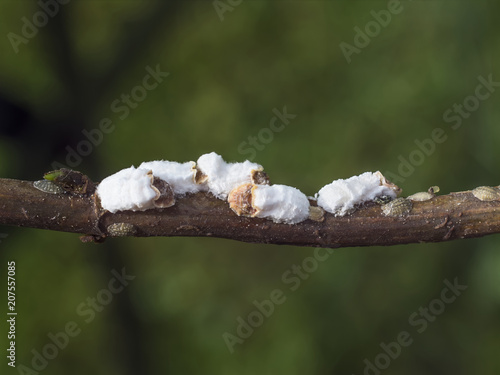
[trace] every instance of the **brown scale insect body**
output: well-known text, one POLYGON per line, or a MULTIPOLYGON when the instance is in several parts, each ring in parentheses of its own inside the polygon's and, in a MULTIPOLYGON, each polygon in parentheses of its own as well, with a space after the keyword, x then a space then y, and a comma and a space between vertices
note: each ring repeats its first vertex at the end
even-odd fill
POLYGON ((153 201, 155 207, 160 208, 165 208, 173 206, 175 203, 175 199, 173 190, 167 182, 157 177, 153 177, 152 187, 157 193, 157 197, 153 201))
POLYGON ((228 200, 231 209, 239 216, 253 216, 256 212, 252 205, 252 192, 255 185, 253 184, 244 184, 234 189, 229 193, 228 200))

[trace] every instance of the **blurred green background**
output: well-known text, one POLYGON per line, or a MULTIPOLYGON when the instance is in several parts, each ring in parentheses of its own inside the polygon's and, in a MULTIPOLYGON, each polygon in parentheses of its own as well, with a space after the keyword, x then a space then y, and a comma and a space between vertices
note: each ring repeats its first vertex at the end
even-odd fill
MULTIPOLYGON (((310 196, 334 179, 377 170, 396 174, 405 196, 438 184, 442 193, 498 184, 500 94, 494 87, 488 99, 468 102, 475 109, 454 128, 442 118, 446 111, 475 93, 480 76, 500 81, 500 48, 499 3, 494 1, 402 1, 386 26, 374 26, 375 14, 383 17, 388 1, 227 1, 73 1, 60 5, 35 34, 21 42, 25 21, 43 23, 42 6, 35 1, 0 1, 0 176, 36 180, 56 162, 67 165, 68 148, 84 150, 82 130, 98 129, 102 118, 112 119, 115 128, 71 166, 98 180, 120 169, 149 160, 195 160, 203 153, 215 151, 229 161, 242 161, 250 156, 249 136, 261 139, 253 160, 263 165, 274 183, 292 184, 310 196), (420 161, 415 141, 429 139, 435 128, 442 128, 448 138, 420 161), (340 46, 342 42, 355 46, 356 28, 366 29, 374 36, 347 61, 340 46), (268 129, 275 109, 284 110, 297 116, 270 140, 268 129), (151 91, 139 90, 147 70, 156 67, 171 74, 151 91), (132 93, 148 95, 124 116, 111 104, 132 93), (417 165, 411 173, 399 174, 401 159, 409 160, 411 152, 417 165)), ((183 238, 112 239, 101 245, 83 244, 72 234, 4 226, 0 245, 1 273, 5 282, 7 261, 17 261, 17 364, 32 368, 32 358, 53 342, 48 335, 63 331, 68 322, 75 322, 81 331, 51 358, 40 373, 55 374, 305 374, 377 374, 378 370, 365 368, 378 357, 382 374, 500 373, 500 236, 433 244, 338 249, 293 290, 282 279, 285 272, 314 254, 314 249, 271 245, 256 245, 221 239, 183 238), (237 335, 238 319, 257 311, 253 301, 267 300, 274 289, 281 289, 287 299, 231 353, 222 334, 237 335), (433 319, 421 334, 408 318, 440 296, 446 280, 455 280, 469 287, 433 319), (77 308, 106 290, 113 271, 123 269, 135 278, 87 323, 77 308), (387 364, 383 360, 381 343, 391 343, 405 330, 413 341, 387 364)), ((8 367, 4 356, 0 373, 31 373, 8 367)), ((0 335, 4 354, 7 347, 7 326, 4 321, 0 335)))

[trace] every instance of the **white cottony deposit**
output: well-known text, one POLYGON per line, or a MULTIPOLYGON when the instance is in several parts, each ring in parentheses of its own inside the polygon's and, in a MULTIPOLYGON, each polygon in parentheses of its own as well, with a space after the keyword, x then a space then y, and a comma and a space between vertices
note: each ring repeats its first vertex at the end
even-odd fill
POLYGON ((317 204, 326 211, 339 216, 343 216, 351 211, 355 205, 371 200, 381 196, 389 196, 396 199, 398 189, 397 186, 388 183, 380 172, 366 172, 358 176, 354 176, 347 179, 342 179, 336 180, 320 189, 317 195, 317 204))
POLYGON ((218 198, 222 199, 226 199, 230 191, 235 188, 246 183, 251 183, 252 170, 262 171, 263 167, 261 165, 247 161, 240 163, 226 163, 221 156, 213 152, 211 153, 200 156, 197 162, 197 167, 206 177, 206 183, 210 192, 218 198))
POLYGON ((307 219, 309 215, 309 201, 306 195, 296 188, 284 185, 256 185, 252 190, 252 207, 257 210, 254 216, 263 218, 267 218, 279 223, 295 224, 303 221, 307 219))
POLYGON ((154 208, 153 200, 157 197, 158 193, 152 186, 153 176, 150 169, 137 168, 132 167, 124 169, 110 176, 101 181, 97 188, 97 193, 100 199, 103 208, 113 213, 124 210, 131 210, 136 211, 154 208))
POLYGON ((205 185, 196 184, 194 178, 196 171, 195 167, 196 165, 193 161, 182 163, 167 161, 151 161, 149 162, 144 162, 138 167, 141 168, 151 170, 154 176, 166 181, 172 188, 176 195, 183 195, 187 193, 196 193, 205 190, 205 185))
POLYGON ((241 163, 226 163, 219 154, 213 153, 203 155, 198 159, 198 163, 192 162, 181 163, 169 161, 156 161, 144 162, 136 169, 132 166, 106 178, 99 184, 97 191, 102 207, 113 213, 124 210, 146 210, 155 207, 153 200, 157 198, 158 191, 151 186, 154 176, 168 183, 176 196, 203 191, 208 191, 220 199, 226 199, 228 194, 233 188, 245 183, 250 183, 252 179, 252 171, 263 171, 262 166, 248 161, 241 163), (196 182, 195 177, 198 170, 203 176, 200 181, 196 182))
MULTIPOLYGON (((237 215, 265 218, 278 223, 295 224, 308 219, 310 212, 309 198, 295 187, 283 185, 264 185, 269 181, 263 172, 263 166, 247 161, 240 163, 226 163, 220 155, 213 152, 199 157, 198 161, 182 163, 167 161, 158 161, 143 162, 138 168, 132 167, 124 169, 104 179, 97 187, 97 194, 103 208, 113 213, 125 210, 142 211, 154 208, 168 208, 176 202, 174 197, 206 190, 219 199, 227 200, 231 208, 237 215)), ((352 211, 357 205, 381 196, 396 198, 401 189, 387 181, 380 172, 367 172, 357 176, 336 180, 325 186, 316 194, 318 207, 337 216, 343 216, 352 211)))

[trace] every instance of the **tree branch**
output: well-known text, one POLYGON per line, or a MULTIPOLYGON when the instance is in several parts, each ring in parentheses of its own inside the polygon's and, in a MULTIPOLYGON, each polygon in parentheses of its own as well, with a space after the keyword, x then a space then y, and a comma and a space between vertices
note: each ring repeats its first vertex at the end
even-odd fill
POLYGON ((67 192, 60 194, 47 193, 34 188, 33 182, 8 179, 0 179, 0 224, 85 234, 99 240, 111 235, 108 230, 112 224, 126 223, 126 228, 133 227, 134 231, 127 234, 139 237, 168 236, 216 237, 254 243, 281 244, 316 247, 384 246, 411 243, 446 241, 456 239, 477 237, 500 232, 500 201, 482 201, 474 197, 469 191, 437 196, 428 201, 414 202, 410 214, 405 217, 387 217, 382 214, 381 206, 372 202, 365 204, 350 215, 339 217, 326 213, 323 221, 307 220, 298 224, 278 224, 266 219, 237 216, 225 201, 220 200, 207 193, 199 193, 178 199, 173 207, 134 212, 126 211, 113 214, 101 208, 94 195, 80 195, 67 192))

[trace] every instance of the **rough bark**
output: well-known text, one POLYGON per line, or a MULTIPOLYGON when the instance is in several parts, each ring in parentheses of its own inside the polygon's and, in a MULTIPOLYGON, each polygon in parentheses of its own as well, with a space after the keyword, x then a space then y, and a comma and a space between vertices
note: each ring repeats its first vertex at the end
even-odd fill
POLYGON ((174 236, 219 237, 247 242, 335 248, 339 247, 391 245, 411 243, 446 241, 456 239, 477 237, 500 232, 500 201, 482 201, 476 198, 468 191, 438 196, 425 202, 414 202, 410 214, 404 217, 388 217, 383 215, 379 204, 371 202, 360 207, 353 213, 344 217, 339 217, 326 213, 322 222, 309 220, 294 225, 278 224, 266 219, 239 217, 229 207, 227 203, 206 193, 200 193, 179 198, 173 207, 138 212, 126 211, 113 214, 101 209, 94 195, 80 195, 72 193, 52 194, 41 191, 33 187, 33 182, 7 179, 0 179, 0 224, 78 233, 86 235, 98 240, 111 235, 106 228, 115 223, 128 223, 134 226, 133 236, 143 237, 156 236, 174 236))

